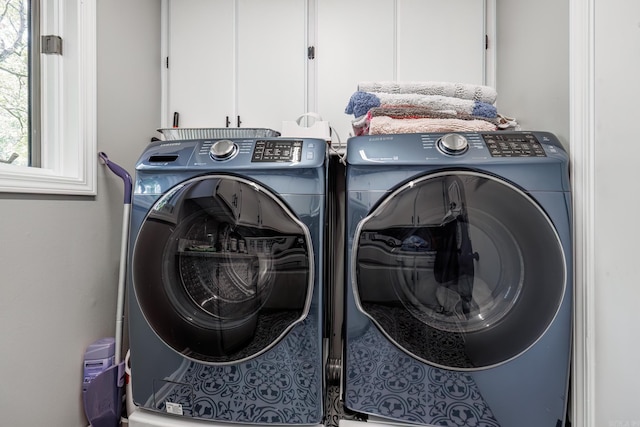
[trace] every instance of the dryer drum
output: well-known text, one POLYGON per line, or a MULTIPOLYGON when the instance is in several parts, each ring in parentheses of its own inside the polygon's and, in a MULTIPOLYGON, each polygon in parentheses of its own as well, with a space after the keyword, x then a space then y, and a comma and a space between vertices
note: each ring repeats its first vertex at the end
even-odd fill
POLYGON ((177 352, 202 362, 225 363, 245 359, 265 351, 282 337, 284 333, 303 317, 308 309, 308 285, 311 273, 309 260, 311 244, 302 226, 281 204, 274 201, 276 196, 236 178, 203 177, 192 180, 169 191, 155 203, 143 223, 134 248, 133 280, 136 297, 148 324, 163 341, 177 352))
POLYGON ((181 227, 186 227, 186 232, 177 230, 178 238, 177 263, 176 267, 180 283, 191 300, 206 313, 217 319, 224 320, 242 319, 256 314, 271 293, 273 282, 272 260, 268 253, 254 251, 251 245, 247 251, 246 244, 238 245, 238 240, 244 242, 249 231, 241 227, 235 228, 227 223, 217 223, 211 212, 203 211, 182 222, 181 227), (211 234, 212 228, 217 231, 217 240, 211 234), (241 252, 238 247, 244 248, 241 252))
POLYGON ((360 224, 354 245, 355 292, 359 307, 391 341, 416 358, 442 367, 468 369, 483 368, 503 363, 523 353, 542 336, 555 317, 562 301, 566 278, 564 258, 559 238, 547 215, 526 193, 509 183, 484 174, 460 171, 433 174, 400 187, 382 200, 360 224))

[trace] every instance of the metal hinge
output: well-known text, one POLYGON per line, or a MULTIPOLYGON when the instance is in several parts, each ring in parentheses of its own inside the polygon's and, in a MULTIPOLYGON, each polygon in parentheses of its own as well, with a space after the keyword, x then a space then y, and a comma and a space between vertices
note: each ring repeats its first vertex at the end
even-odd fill
POLYGON ((45 35, 41 37, 41 53, 46 54, 53 54, 62 55, 62 39, 60 36, 52 35, 45 35))
POLYGON ((9 164, 14 163, 12 162, 20 156, 16 153, 12 153, 10 157, 7 159, 0 159, 0 163, 5 163, 9 164))
POLYGON ((315 57, 315 47, 313 46, 309 46, 307 51, 308 59, 314 59, 315 57))

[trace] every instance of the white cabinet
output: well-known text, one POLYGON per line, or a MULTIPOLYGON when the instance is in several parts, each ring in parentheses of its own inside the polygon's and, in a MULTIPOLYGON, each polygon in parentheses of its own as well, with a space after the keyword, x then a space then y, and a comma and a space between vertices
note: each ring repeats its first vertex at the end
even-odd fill
POLYGON ((225 117, 234 117, 234 35, 235 27, 233 21, 234 12, 233 1, 229 0, 169 0, 168 12, 167 102, 168 106, 164 126, 169 126, 172 122, 173 112, 180 113, 180 127, 225 127, 225 117))
POLYGON ((296 0, 168 0, 167 15, 167 50, 168 60, 166 92, 166 114, 164 126, 172 124, 174 112, 179 112, 179 127, 261 127, 280 129, 283 117, 294 118, 306 111, 306 3, 296 0))
POLYGON ((345 141, 351 131, 351 121, 353 117, 344 113, 351 94, 356 91, 358 82, 387 80, 418 81, 440 81, 485 84, 485 1, 479 0, 318 0, 317 31, 317 69, 318 91, 317 111, 337 129, 341 139, 345 141))
POLYGON ((474 0, 398 0, 397 19, 397 43, 395 47, 397 54, 397 80, 416 81, 427 80, 484 84, 485 54, 486 34, 484 20, 484 1, 474 0))
POLYGON ((282 120, 293 120, 307 111, 314 111, 330 122, 344 142, 349 136, 353 117, 344 113, 351 94, 356 91, 358 82, 388 80, 443 81, 485 84, 485 65, 486 3, 492 0, 164 0, 165 4, 166 42, 169 67, 166 71, 164 126, 171 125, 174 112, 180 113, 180 127, 264 127, 281 130, 282 120), (308 47, 315 48, 315 59, 307 59, 308 47))
POLYGON ((305 2, 298 0, 238 0, 239 27, 236 51, 238 61, 237 72, 237 112, 241 119, 241 127, 264 127, 280 130, 283 119, 294 119, 306 111, 306 69, 307 63, 306 18, 305 2))
POLYGON ((352 93, 356 91, 358 81, 367 81, 393 80, 395 67, 394 55, 396 42, 395 37, 394 0, 318 0, 317 74, 318 86, 317 111, 325 120, 329 120, 332 126, 337 132, 342 142, 346 142, 350 132, 352 116, 348 116, 344 112, 352 93))

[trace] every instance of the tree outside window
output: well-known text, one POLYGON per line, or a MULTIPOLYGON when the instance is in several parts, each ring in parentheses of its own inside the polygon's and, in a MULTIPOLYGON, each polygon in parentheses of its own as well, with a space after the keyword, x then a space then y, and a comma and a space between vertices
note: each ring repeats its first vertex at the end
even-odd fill
POLYGON ((29 0, 0 0, 0 161, 21 165, 29 165, 29 139, 30 135, 29 102, 29 0))

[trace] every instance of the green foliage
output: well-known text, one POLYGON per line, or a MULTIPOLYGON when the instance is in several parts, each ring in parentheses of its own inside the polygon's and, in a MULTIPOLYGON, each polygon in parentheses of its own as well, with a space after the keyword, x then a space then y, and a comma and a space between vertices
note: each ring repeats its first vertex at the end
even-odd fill
POLYGON ((12 163, 25 165, 28 163, 29 137, 29 102, 28 57, 29 53, 28 42, 29 33, 28 28, 28 0, 0 0, 0 160, 8 160, 14 152, 20 156, 12 163))

